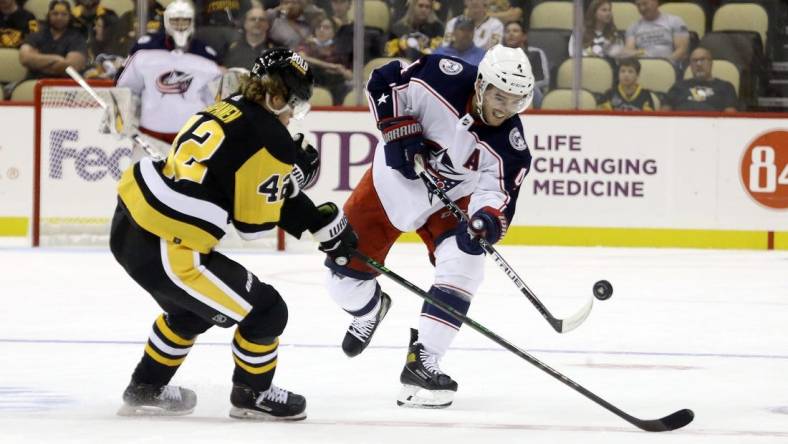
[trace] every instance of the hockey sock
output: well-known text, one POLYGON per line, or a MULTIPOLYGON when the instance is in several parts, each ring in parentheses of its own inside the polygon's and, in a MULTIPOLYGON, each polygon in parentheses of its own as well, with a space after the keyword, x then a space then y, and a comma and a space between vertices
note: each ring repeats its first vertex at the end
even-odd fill
POLYGON ((173 331, 167 322, 166 318, 163 313, 155 322, 145 348, 143 357, 137 366, 132 376, 134 382, 156 385, 166 385, 171 379, 187 355, 194 343, 194 337, 186 337, 173 331))
POLYGON ((353 277, 341 275, 330 271, 328 271, 326 283, 332 298, 343 310, 355 317, 363 317, 371 313, 375 313, 380 299, 380 287, 375 279, 358 279, 353 277))
POLYGON ((270 386, 277 366, 277 350, 279 342, 278 337, 255 339, 254 341, 246 339, 241 335, 240 331, 236 330, 232 346, 233 358, 235 362, 235 367, 233 375, 233 382, 247 386, 256 391, 266 391, 270 386))
MULTIPOLYGON (((462 324, 456 319, 439 308, 425 302, 422 308, 419 324, 418 342, 424 345, 426 350, 441 356, 447 351, 462 324)), ((470 302, 456 293, 443 288, 432 286, 429 291, 430 296, 441 302, 445 303, 464 315, 468 312, 470 302)))

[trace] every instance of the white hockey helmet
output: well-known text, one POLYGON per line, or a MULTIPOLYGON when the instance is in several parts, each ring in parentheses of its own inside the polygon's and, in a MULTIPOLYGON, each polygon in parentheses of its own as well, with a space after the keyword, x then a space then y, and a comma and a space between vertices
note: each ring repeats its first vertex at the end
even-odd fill
POLYGON ((175 45, 179 48, 184 48, 188 45, 189 41, 195 30, 195 11, 193 6, 190 2, 183 0, 175 0, 167 6, 164 12, 164 27, 167 34, 173 38, 175 45), (175 24, 170 22, 173 19, 188 19, 188 26, 181 23, 175 24))
POLYGON ((521 98, 513 106, 509 111, 514 114, 524 111, 532 102, 535 81, 530 63, 524 51, 520 48, 511 48, 498 44, 488 50, 479 64, 478 69, 476 94, 477 98, 477 114, 484 120, 482 109, 484 93, 490 85, 494 86, 504 92, 521 98))

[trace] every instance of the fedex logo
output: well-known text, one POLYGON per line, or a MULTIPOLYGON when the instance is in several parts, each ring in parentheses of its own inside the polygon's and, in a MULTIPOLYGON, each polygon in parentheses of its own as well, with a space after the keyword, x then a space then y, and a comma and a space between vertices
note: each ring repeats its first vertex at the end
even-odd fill
POLYGON ((120 162, 123 157, 132 158, 132 149, 125 147, 120 147, 110 153, 105 149, 94 146, 89 146, 82 148, 67 147, 63 145, 67 142, 77 142, 79 138, 79 130, 52 130, 49 135, 49 178, 54 179, 63 179, 63 165, 68 160, 73 161, 74 168, 78 176, 84 180, 90 182, 99 181, 109 174, 116 182, 121 177, 122 171, 120 167, 120 162))

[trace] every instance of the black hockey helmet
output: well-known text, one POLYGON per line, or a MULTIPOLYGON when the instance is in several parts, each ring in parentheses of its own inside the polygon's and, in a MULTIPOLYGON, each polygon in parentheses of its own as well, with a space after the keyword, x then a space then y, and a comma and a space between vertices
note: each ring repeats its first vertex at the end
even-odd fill
POLYGON ((287 91, 286 101, 293 111, 293 116, 298 119, 304 116, 309 110, 309 103, 313 90, 313 74, 308 63, 298 53, 286 48, 271 48, 263 51, 255 61, 250 71, 251 76, 261 78, 266 75, 277 75, 282 81, 287 91))

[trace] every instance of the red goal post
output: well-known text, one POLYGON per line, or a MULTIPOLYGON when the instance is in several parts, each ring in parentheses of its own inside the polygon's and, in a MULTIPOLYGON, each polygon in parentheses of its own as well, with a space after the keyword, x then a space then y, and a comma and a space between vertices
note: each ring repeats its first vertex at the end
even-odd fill
MULTIPOLYGON (((56 245, 107 245, 110 221, 117 201, 116 184, 122 171, 143 155, 143 150, 134 147, 130 139, 112 134, 101 134, 100 127, 104 112, 91 96, 72 79, 41 79, 35 86, 34 163, 33 202, 31 236, 33 246, 56 245)), ((116 104, 126 122, 135 122, 134 99, 127 88, 116 88, 111 80, 87 80, 106 103, 116 104)), ((233 229, 228 229, 228 234, 220 245, 230 248, 248 247, 265 250, 285 250, 286 242, 283 230, 272 230, 271 235, 255 242, 242 242, 233 229)))

